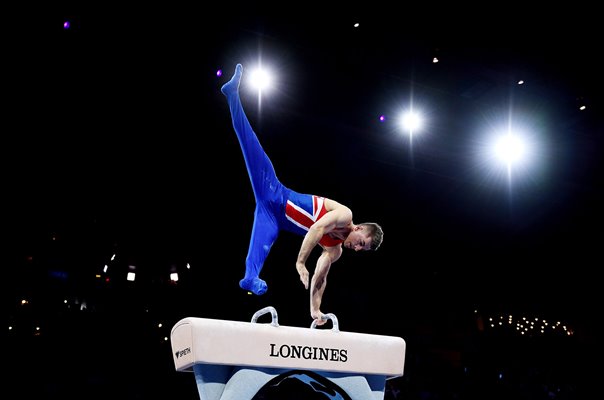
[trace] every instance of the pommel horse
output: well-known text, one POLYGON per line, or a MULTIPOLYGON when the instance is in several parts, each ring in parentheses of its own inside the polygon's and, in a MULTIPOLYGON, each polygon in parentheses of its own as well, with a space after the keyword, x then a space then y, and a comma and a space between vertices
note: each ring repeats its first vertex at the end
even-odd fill
POLYGON ((251 322, 231 321, 188 317, 177 322, 171 330, 171 345, 176 371, 194 372, 200 400, 252 400, 260 390, 278 381, 295 375, 315 387, 326 386, 329 393, 340 393, 338 397, 320 397, 325 399, 378 400, 383 399, 387 379, 403 376, 406 344, 402 338, 340 331, 337 318, 332 314, 326 314, 325 318, 331 320, 333 329, 318 329, 314 321, 310 328, 279 326, 276 310, 272 307, 265 307, 254 314, 251 322), (270 312, 272 316, 272 323, 256 323, 259 317, 270 312))

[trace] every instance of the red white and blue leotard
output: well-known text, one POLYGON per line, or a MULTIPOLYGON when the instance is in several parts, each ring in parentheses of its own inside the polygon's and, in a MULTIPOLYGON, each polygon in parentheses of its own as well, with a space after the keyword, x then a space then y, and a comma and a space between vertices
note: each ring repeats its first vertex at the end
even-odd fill
MULTIPOLYGON (((300 195, 294 192, 289 193, 297 196, 290 196, 286 203, 285 214, 288 221, 295 226, 289 228, 288 230, 304 235, 315 222, 324 216, 327 212, 324 204, 325 200, 323 197, 312 195, 300 195)), ((333 238, 325 234, 318 243, 326 247, 332 247, 343 242, 343 240, 333 238)))
MULTIPOLYGON (((240 286, 257 294, 263 294, 266 290, 266 283, 258 277, 272 246, 276 240, 280 231, 285 230, 304 236, 312 224, 326 214, 324 198, 317 196, 298 193, 284 186, 277 177, 272 163, 264 151, 244 112, 238 90, 242 72, 242 66, 238 63, 233 78, 221 88, 222 93, 226 96, 231 115, 232 123, 241 148, 256 201, 253 224, 246 262, 246 271, 245 276, 240 282, 240 286)), ((339 245, 343 240, 337 240, 325 235, 321 240, 320 244, 327 247, 339 245)))

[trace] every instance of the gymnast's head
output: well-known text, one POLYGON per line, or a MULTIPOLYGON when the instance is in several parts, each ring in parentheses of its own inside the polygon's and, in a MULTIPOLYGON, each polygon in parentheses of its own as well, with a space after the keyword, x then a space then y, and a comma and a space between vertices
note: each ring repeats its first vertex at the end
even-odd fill
POLYGON ((365 222, 367 223, 356 224, 343 243, 344 247, 352 250, 359 251, 377 250, 380 246, 383 240, 383 230, 379 224, 371 222, 365 222))

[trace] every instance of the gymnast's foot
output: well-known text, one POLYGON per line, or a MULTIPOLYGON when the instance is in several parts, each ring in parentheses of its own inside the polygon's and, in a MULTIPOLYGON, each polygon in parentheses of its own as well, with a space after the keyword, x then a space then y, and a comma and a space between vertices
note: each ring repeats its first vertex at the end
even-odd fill
POLYGON ((240 82, 242 74, 242 66, 239 62, 236 66, 235 72, 232 78, 226 83, 221 87, 221 92, 227 97, 232 94, 237 92, 240 82))
POLYGON ((249 291, 257 295, 263 295, 267 290, 267 285, 265 281, 259 278, 255 277, 250 279, 246 278, 242 279, 239 284, 241 288, 249 291))

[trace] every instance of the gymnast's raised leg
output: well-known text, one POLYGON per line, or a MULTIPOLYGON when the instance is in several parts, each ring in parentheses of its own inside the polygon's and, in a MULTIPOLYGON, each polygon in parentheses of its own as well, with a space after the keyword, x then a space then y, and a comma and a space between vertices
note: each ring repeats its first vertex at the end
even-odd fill
POLYGON ((233 77, 221 87, 221 91, 226 96, 231 115, 232 123, 241 148, 256 201, 256 205, 250 243, 246 260, 246 270, 244 278, 240 282, 240 287, 260 296, 266 292, 267 286, 265 281, 258 277, 268 254, 279 233, 277 206, 282 198, 283 186, 277 178, 272 163, 264 151, 244 112, 239 93, 239 89, 243 68, 241 64, 237 64, 233 77))

